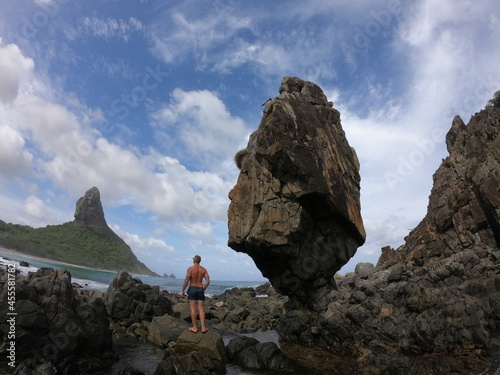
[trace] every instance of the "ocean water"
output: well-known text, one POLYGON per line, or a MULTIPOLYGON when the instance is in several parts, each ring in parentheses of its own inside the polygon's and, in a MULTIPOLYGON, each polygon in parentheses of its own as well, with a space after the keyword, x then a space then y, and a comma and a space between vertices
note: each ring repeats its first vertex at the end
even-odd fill
MULTIPOLYGON (((46 267, 58 270, 64 268, 71 272, 72 280, 86 289, 101 291, 106 291, 109 285, 117 273, 86 268, 70 266, 55 262, 35 258, 17 253, 6 252, 0 249, 0 268, 6 268, 8 264, 14 264, 23 276, 27 276, 29 272, 35 272, 38 268, 46 267), (28 267, 20 266, 21 260, 29 263, 28 267)), ((116 362, 112 369, 111 375, 115 375, 124 368, 130 366, 140 369, 146 374, 152 374, 163 357, 158 356, 158 349, 145 341, 136 348, 132 347, 120 353, 120 360, 116 362)), ((206 293, 207 297, 221 294, 225 291, 234 287, 257 287, 266 281, 224 281, 212 280, 206 293)), ((180 279, 132 275, 148 285, 158 285, 161 290, 165 290, 171 293, 180 293, 184 279, 180 279)), ((276 330, 245 335, 254 337, 261 342, 272 341, 279 345, 279 339, 276 330)), ((234 364, 226 364, 227 375, 268 375, 268 373, 244 370, 234 364)), ((223 340, 226 345, 233 336, 223 336, 223 340)))
MULTIPOLYGON (((44 267, 52 268, 58 270, 64 268, 68 270, 72 277, 72 281, 77 283, 86 289, 101 291, 106 291, 109 285, 117 273, 93 269, 65 265, 60 263, 43 260, 20 254, 4 251, 0 249, 0 267, 4 267, 9 263, 13 263, 24 277, 30 272, 34 272, 38 269, 44 267), (29 267, 23 267, 18 264, 22 261, 28 262, 29 267)), ((131 275, 146 284, 159 286, 160 290, 165 290, 171 293, 180 293, 184 279, 143 276, 141 275, 131 275)), ((234 287, 242 288, 243 287, 257 287, 266 281, 228 281, 212 280, 206 292, 207 297, 221 294, 225 291, 234 287)))

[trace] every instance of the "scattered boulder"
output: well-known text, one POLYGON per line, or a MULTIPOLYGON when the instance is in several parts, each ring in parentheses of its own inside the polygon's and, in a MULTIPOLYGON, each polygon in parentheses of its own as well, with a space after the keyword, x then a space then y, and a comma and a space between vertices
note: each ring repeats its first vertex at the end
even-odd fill
POLYGON ((284 371, 292 369, 289 361, 274 342, 266 342, 264 343, 259 343, 247 347, 240 351, 235 353, 233 362, 241 367, 261 371, 284 371))
POLYGON ((257 339, 245 336, 237 336, 229 341, 226 347, 226 351, 227 355, 229 361, 233 361, 236 355, 243 350, 251 346, 253 346, 259 343, 257 339))
POLYGON ((148 326, 148 340, 157 345, 165 347, 171 342, 175 342, 179 337, 186 329, 190 327, 190 324, 185 321, 181 319, 176 318, 166 314, 160 317, 153 317, 152 321, 148 326))
POLYGON ((209 356, 211 361, 219 365, 225 365, 227 362, 227 357, 221 335, 214 330, 210 330, 205 333, 199 331, 196 333, 191 332, 190 330, 186 329, 181 334, 177 340, 174 350, 174 354, 185 354, 193 352, 202 352, 209 356))
POLYGON ((367 279, 368 278, 374 273, 375 269, 374 265, 371 263, 365 263, 361 262, 363 263, 358 263, 355 268, 355 272, 359 278, 363 279, 367 279))
POLYGON ((288 301, 288 297, 280 295, 270 286, 266 288, 269 295, 257 297, 256 291, 252 288, 234 288, 211 298, 206 301, 206 315, 212 323, 216 325, 218 330, 222 332, 227 331, 233 331, 241 333, 251 333, 259 331, 266 331, 276 329, 278 319, 288 301))
POLYGON ((268 282, 265 283, 255 288, 255 293, 258 295, 268 295, 273 292, 271 292, 272 285, 268 282))
POLYGON ((324 298, 330 290, 335 289, 334 274, 353 256, 359 246, 365 242, 365 232, 360 213, 360 187, 359 164, 355 151, 349 146, 340 122, 340 115, 327 100, 321 89, 313 83, 293 77, 285 77, 282 82, 279 97, 266 102, 262 120, 257 130, 251 135, 245 152, 238 154, 241 171, 236 185, 229 194, 231 202, 228 210, 229 246, 235 250, 249 254, 264 276, 269 279, 278 292, 287 295, 297 303, 319 311, 326 307, 324 298))

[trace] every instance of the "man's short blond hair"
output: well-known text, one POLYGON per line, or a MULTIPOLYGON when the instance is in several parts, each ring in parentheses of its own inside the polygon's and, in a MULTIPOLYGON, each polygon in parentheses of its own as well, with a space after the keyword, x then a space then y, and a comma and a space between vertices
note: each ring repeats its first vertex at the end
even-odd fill
POLYGON ((199 264, 201 261, 201 257, 199 255, 195 255, 193 259, 195 262, 199 264))

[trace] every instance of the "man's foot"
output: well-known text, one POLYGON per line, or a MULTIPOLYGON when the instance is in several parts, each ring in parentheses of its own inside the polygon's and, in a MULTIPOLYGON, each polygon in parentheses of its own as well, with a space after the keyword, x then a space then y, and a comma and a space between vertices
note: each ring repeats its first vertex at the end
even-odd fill
POLYGON ((202 330, 202 332, 203 334, 207 332, 208 330, 209 332, 209 329, 206 329, 202 330))
POLYGON ((191 327, 190 326, 189 330, 194 333, 197 333, 198 332, 197 328, 191 327))

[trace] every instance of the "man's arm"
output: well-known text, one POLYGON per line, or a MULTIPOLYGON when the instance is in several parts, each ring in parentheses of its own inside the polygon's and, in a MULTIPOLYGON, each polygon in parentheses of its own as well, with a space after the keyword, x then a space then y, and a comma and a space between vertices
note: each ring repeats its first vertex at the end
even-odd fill
POLYGON ((205 282, 206 282, 204 288, 205 291, 208 287, 210 283, 210 278, 207 270, 205 268, 205 276, 204 274, 205 282))
POLYGON ((185 291, 185 287, 186 288, 191 277, 190 273, 191 269, 192 268, 188 268, 186 276, 184 282, 183 281, 182 291, 181 295, 184 297, 186 295, 184 289, 185 291))

